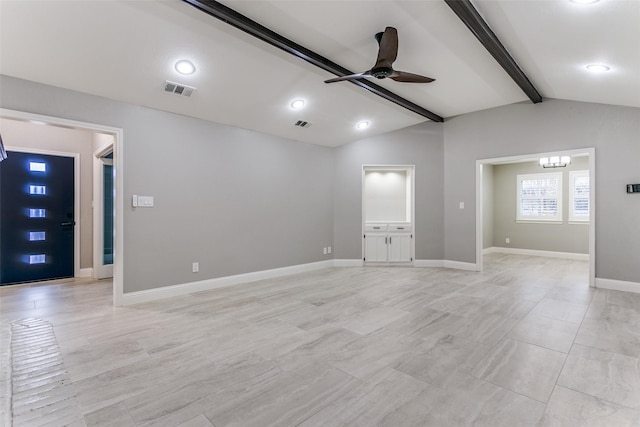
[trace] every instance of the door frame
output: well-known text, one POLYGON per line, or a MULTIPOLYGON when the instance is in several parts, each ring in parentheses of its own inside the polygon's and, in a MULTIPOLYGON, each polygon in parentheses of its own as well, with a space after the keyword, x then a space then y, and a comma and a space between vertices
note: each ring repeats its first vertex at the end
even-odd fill
POLYGON ((515 163, 525 161, 536 161, 541 157, 546 157, 560 155, 568 155, 572 156, 582 154, 587 154, 589 158, 590 194, 590 204, 589 237, 588 241, 589 249, 589 287, 595 287, 596 271, 596 187, 595 148, 591 148, 560 150, 555 151, 506 157, 476 160, 476 271, 483 271, 483 205, 484 201, 483 192, 483 165, 488 164, 502 164, 515 163))
POLYGON ((80 268, 80 229, 81 225, 80 204, 80 157, 80 153, 68 152, 62 152, 51 150, 10 146, 5 146, 6 152, 10 151, 31 154, 37 154, 73 158, 74 164, 74 219, 75 223, 74 230, 74 245, 73 253, 74 277, 90 277, 92 272, 80 268))
MULTIPOLYGON (((111 266, 111 271, 104 271, 104 265, 102 262, 103 257, 104 229, 104 197, 103 168, 106 163, 103 156, 113 151, 113 142, 110 142, 98 148, 93 154, 93 251, 93 277, 97 279, 113 277, 113 263, 111 266)), ((113 159, 109 159, 109 164, 113 165, 113 159)))
POLYGON ((115 184, 116 188, 115 203, 116 209, 114 245, 115 249, 113 288, 113 305, 122 307, 124 280, 124 217, 124 192, 123 167, 124 163, 123 154, 123 129, 109 126, 37 114, 14 110, 0 108, 0 117, 9 119, 18 120, 50 125, 110 134, 114 136, 114 165, 116 172, 115 184))
MULTIPOLYGON (((408 172, 411 186, 411 215, 412 233, 413 237, 411 240, 411 258, 414 260, 405 265, 414 265, 416 257, 415 254, 416 228, 415 207, 415 184, 416 180, 415 175, 415 165, 401 165, 367 164, 363 164, 361 170, 361 237, 364 237, 366 224, 365 211, 365 175, 367 171, 403 171, 408 172)), ((361 262, 365 257, 365 239, 361 238, 361 248, 362 252, 360 258, 361 262)))

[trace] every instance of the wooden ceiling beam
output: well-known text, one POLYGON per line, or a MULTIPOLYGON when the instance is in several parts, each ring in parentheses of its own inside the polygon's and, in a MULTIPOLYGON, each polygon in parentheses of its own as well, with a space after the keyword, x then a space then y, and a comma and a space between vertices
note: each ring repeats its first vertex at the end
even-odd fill
MULTIPOLYGON (((353 74, 353 72, 337 64, 323 56, 292 41, 230 8, 214 0, 182 0, 185 2, 208 14, 265 42, 297 57, 315 66, 338 76, 353 74)), ((352 80, 349 81, 385 99, 417 114, 436 122, 443 122, 444 118, 366 79, 352 80)))
POLYGON ((515 82, 525 93, 533 103, 543 102, 540 94, 486 22, 481 16, 469 0, 444 0, 447 4, 469 29, 515 82))

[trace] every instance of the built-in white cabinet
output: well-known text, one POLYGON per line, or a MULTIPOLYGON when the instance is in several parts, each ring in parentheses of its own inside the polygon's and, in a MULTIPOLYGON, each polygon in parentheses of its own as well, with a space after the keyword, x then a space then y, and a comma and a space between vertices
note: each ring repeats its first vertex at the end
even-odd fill
POLYGON ((412 228, 410 224, 370 224, 365 226, 364 243, 364 261, 367 263, 409 263, 413 261, 412 250, 413 246, 412 241, 413 236, 412 232, 412 228))
POLYGON ((413 260, 414 242, 413 226, 414 222, 414 166, 408 165, 363 165, 363 259, 366 264, 412 264, 413 260))

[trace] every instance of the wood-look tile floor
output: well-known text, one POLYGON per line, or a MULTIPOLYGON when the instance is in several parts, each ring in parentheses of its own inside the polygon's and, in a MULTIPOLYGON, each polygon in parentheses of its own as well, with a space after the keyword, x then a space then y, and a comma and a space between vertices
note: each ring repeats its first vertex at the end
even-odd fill
POLYGON ((1 288, 2 394, 1 417, 15 425, 186 426, 640 426, 640 295, 588 288, 587 262, 493 254, 486 256, 484 273, 444 269, 384 268, 336 268, 247 284, 127 307, 111 307, 111 282, 72 282, 1 288), (34 325, 41 329, 24 332, 34 325))

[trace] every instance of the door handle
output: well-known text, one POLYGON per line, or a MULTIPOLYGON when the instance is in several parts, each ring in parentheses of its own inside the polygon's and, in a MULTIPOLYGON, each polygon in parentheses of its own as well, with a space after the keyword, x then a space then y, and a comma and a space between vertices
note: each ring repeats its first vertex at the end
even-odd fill
POLYGON ((70 221, 72 222, 64 222, 59 225, 63 226, 75 226, 75 221, 70 221))

